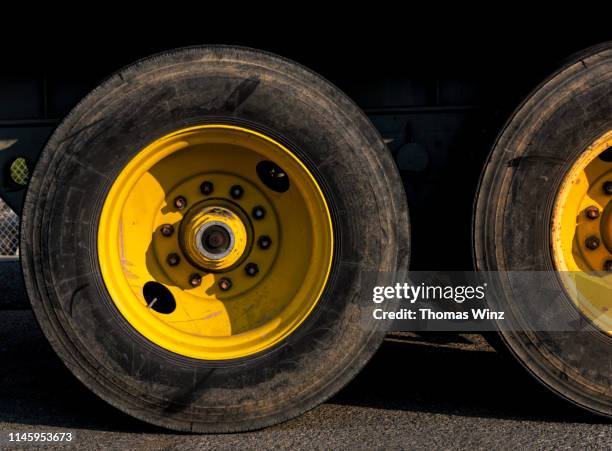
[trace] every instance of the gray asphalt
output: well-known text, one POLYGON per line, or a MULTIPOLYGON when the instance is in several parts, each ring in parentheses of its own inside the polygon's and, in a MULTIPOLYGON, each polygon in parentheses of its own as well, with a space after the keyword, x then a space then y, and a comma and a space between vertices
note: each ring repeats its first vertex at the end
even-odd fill
POLYGON ((477 335, 439 335, 421 336, 402 334, 389 336, 381 349, 362 373, 340 393, 327 403, 296 419, 262 431, 229 435, 196 435, 178 434, 153 427, 122 414, 93 395, 72 376, 55 355, 40 332, 29 310, 0 310, 0 447, 8 447, 6 440, 9 432, 71 432, 75 435, 71 446, 90 449, 313 449, 406 449, 508 449, 512 448, 563 449, 612 449, 612 423, 579 410, 548 393, 514 364, 494 351, 477 335))

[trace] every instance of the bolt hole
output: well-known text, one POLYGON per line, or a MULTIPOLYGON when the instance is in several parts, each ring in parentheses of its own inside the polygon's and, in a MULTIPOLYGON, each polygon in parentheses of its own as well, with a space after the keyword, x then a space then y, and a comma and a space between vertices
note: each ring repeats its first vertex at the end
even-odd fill
POLYGON ((606 162, 612 162, 612 147, 609 147, 599 155, 599 159, 606 162))
POLYGON ((174 298, 170 291, 163 285, 157 282, 149 281, 143 287, 143 295, 147 303, 147 306, 158 313, 169 314, 173 312, 176 308, 176 303, 174 298))
POLYGON ((256 167, 257 174, 264 185, 273 191, 283 193, 289 189, 289 179, 287 174, 284 170, 274 163, 270 161, 265 160, 258 163, 256 167))

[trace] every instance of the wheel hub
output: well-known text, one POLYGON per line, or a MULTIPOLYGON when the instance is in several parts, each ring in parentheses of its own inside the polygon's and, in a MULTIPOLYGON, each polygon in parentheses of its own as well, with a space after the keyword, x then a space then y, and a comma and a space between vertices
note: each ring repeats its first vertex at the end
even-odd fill
POLYGON ((252 228, 248 219, 244 213, 240 212, 240 207, 221 200, 212 200, 196 204, 187 214, 180 224, 181 246, 186 256, 194 265, 203 270, 213 272, 221 272, 229 270, 244 259, 247 250, 250 246, 252 228))

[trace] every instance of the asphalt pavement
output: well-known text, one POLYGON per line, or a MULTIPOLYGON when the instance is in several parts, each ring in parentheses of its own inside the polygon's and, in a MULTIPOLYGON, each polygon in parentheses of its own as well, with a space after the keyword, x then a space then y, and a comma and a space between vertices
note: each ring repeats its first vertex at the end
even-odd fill
MULTIPOLYGON (((10 432, 72 432, 73 440, 68 446, 90 449, 383 449, 511 449, 579 449, 612 447, 612 423, 578 409, 550 394, 513 362, 496 352, 478 335, 437 334, 431 335, 398 334, 389 336, 378 353, 359 376, 333 399, 298 418, 274 427, 250 433, 215 435, 178 434, 147 425, 116 410, 92 394, 73 377, 54 354, 42 335, 29 310, 5 310, 0 312, 0 447, 10 448, 7 439, 10 432)), ((19 449, 28 445, 10 446, 19 449)))

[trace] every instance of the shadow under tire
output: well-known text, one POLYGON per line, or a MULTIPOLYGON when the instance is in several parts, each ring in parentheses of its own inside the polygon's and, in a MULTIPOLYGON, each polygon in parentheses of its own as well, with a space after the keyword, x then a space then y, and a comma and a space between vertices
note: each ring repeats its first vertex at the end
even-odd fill
MULTIPOLYGON (((364 323, 362 316, 371 297, 362 282, 366 275, 376 274, 382 284, 389 272, 407 270, 409 252, 409 226, 407 206, 400 178, 382 139, 364 114, 339 90, 319 76, 289 60, 256 50, 222 46, 179 49, 141 60, 115 73, 82 100, 57 128, 44 149, 32 175, 23 211, 21 230, 21 260, 27 292, 38 323, 59 357, 79 380, 108 403, 137 418, 170 429, 200 432, 229 432, 253 430, 288 420, 327 400, 351 380, 375 352, 386 334, 378 322, 364 323), (104 205, 115 180, 140 151, 169 133, 212 124, 269 137, 284 148, 289 149, 312 175, 328 204, 333 232, 333 252, 329 273, 317 303, 294 331, 264 349, 225 359, 204 359, 172 351, 148 339, 128 321, 107 289, 99 254, 99 226, 104 205)), ((270 185, 262 188, 262 200, 290 195, 292 187, 270 185)), ((168 291, 200 293, 196 288, 171 286, 166 289, 149 285, 148 291, 168 298, 168 291)), ((245 207, 244 216, 262 214, 245 207)), ((231 289, 250 276, 240 276, 231 289)), ((257 181, 257 169, 253 166, 252 181, 257 181)))

